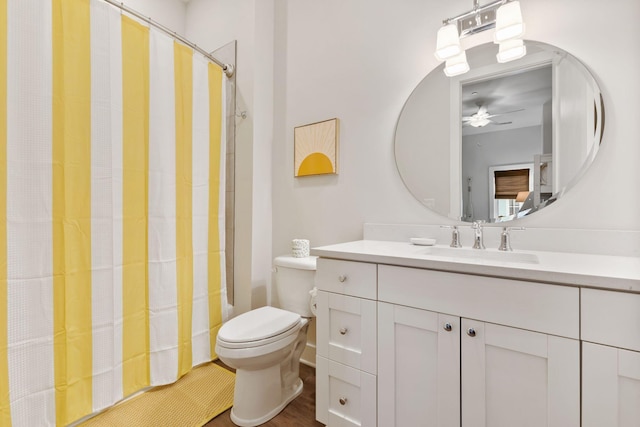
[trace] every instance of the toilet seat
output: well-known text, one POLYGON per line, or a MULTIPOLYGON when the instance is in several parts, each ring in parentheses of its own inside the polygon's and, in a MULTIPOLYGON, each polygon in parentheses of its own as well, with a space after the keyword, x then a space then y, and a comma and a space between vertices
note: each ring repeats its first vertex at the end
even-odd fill
POLYGON ((219 330, 217 340, 219 345, 226 348, 233 349, 239 349, 266 345, 283 339, 293 334, 297 334, 301 327, 301 316, 295 313, 273 307, 265 306, 242 314, 232 319, 223 325, 219 330))

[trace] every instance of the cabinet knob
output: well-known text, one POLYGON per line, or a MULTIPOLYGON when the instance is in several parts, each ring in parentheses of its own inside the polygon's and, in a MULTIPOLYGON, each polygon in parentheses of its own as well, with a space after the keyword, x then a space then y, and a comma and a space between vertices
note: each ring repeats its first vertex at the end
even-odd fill
POLYGON ((476 332, 474 328, 469 328, 467 332, 467 333, 470 337, 474 337, 476 336, 476 332))
POLYGON ((452 326, 449 322, 445 323, 443 327, 445 331, 449 331, 448 332, 452 330, 452 326))
POLYGON ((346 397, 342 397, 339 399, 339 403, 344 406, 347 402, 347 398, 346 397))
POLYGON ((347 280, 347 276, 345 275, 340 275, 338 278, 339 281, 341 282, 345 282, 347 280))
POLYGON ((345 335, 347 333, 348 329, 346 328, 341 328, 339 331, 339 332, 341 335, 345 335))

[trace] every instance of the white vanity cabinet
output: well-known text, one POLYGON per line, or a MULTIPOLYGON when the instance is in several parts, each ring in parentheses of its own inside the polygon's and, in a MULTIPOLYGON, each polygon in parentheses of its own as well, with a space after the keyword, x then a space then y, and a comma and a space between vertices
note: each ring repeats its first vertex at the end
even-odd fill
POLYGON ((620 427, 640 427, 640 295, 599 290, 583 289, 581 301, 582 333, 583 342, 582 346, 582 410, 584 427, 615 426, 620 427))
POLYGON ((317 262, 316 285, 318 289, 317 300, 316 387, 316 419, 326 425, 339 427, 376 426, 377 361, 376 306, 377 265, 373 264, 321 259, 317 262))
POLYGON ((378 286, 379 300, 390 300, 393 304, 380 302, 378 308, 379 369, 378 374, 378 425, 389 426, 419 425, 444 427, 463 426, 580 426, 580 356, 577 325, 578 317, 578 289, 425 270, 380 265, 378 286), (522 329, 525 325, 534 330, 568 334, 571 338, 522 329), (567 321, 567 311, 572 314, 569 328, 553 324, 567 321), (511 300, 505 300, 500 292, 510 293, 511 300), (501 321, 502 325, 474 319, 501 321), (435 310, 410 308, 405 305, 435 310), (532 318, 520 319, 520 314, 532 318), (475 319, 463 317, 473 315, 475 319))
POLYGON ((316 418, 329 426, 348 425, 468 427, 485 426, 538 426, 578 427, 580 423, 580 305, 579 288, 389 265, 319 258, 316 282, 318 287, 317 386, 316 418))
POLYGON ((423 248, 400 241, 362 240, 312 249, 318 260, 316 281, 321 293, 318 316, 317 419, 330 426, 352 425, 390 427, 523 427, 640 427, 640 261, 635 257, 546 252, 529 253, 530 258, 504 257, 496 251, 476 251, 480 256, 468 258, 473 251, 461 251, 459 257, 438 254, 455 254, 447 247, 423 248), (347 329, 356 332, 350 341, 339 331, 345 321, 351 322, 347 329), (357 403, 348 410, 347 400, 357 403))

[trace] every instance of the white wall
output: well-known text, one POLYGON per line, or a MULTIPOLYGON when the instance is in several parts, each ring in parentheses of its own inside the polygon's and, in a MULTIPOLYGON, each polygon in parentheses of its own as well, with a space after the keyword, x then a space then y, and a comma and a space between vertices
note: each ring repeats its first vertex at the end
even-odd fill
MULTIPOLYGON (((286 62, 276 61, 276 95, 286 107, 285 114, 276 117, 276 129, 281 129, 274 141, 274 239, 273 246, 276 253, 286 252, 291 238, 305 237, 311 240, 312 246, 357 239, 362 236, 362 224, 366 221, 421 222, 431 216, 405 189, 395 168, 393 149, 393 136, 396 120, 404 102, 415 86, 431 68, 428 64, 433 56, 424 44, 428 34, 429 8, 426 1, 389 2, 356 0, 347 2, 336 0, 318 2, 303 0, 276 3, 285 27, 276 29, 280 32, 280 44, 276 44, 276 51, 286 51, 286 62), (340 118, 339 175, 293 178, 293 127, 334 117, 340 118)), ((441 19, 433 16, 434 25, 441 19)))
POLYGON ((152 19, 162 25, 183 36, 185 35, 186 9, 186 4, 180 0, 120 0, 124 5, 152 19))
MULTIPOLYGON (((253 0, 193 0, 187 5, 186 35, 205 49, 214 49, 231 40, 238 39, 238 72, 239 108, 248 110, 249 118, 238 125, 239 138, 238 171, 238 235, 236 256, 243 255, 237 272, 244 274, 235 295, 246 307, 254 288, 261 288, 273 255, 288 252, 291 238, 308 237, 314 246, 361 238, 363 222, 420 223, 432 224, 451 223, 421 206, 404 187, 394 165, 393 146, 394 127, 403 104, 415 86, 438 63, 432 55, 436 32, 442 20, 467 10, 471 3, 413 0, 390 2, 379 0, 270 1, 263 5, 253 0), (293 127, 333 117, 341 118, 340 173, 335 176, 293 178, 293 127), (273 114, 273 136, 269 135, 269 118, 262 118, 264 133, 254 129, 259 114, 273 114), (271 60, 275 68, 272 111, 267 106, 271 60), (258 9, 268 18, 273 17, 273 28, 255 14, 258 9), (270 39, 274 43, 272 59, 268 55, 270 39), (263 89, 262 102, 254 100, 263 89), (269 207, 267 194, 271 194, 272 212, 269 207)), ((595 76, 603 91, 606 108, 606 126, 603 144, 596 161, 578 185, 552 206, 521 222, 528 227, 640 230, 637 218, 640 202, 624 195, 621 183, 640 183, 640 169, 635 166, 640 157, 638 103, 632 94, 640 94, 640 81, 635 77, 640 68, 639 33, 635 31, 635 21, 640 15, 640 1, 626 0, 604 3, 594 0, 524 0, 521 4, 527 27, 527 38, 557 45, 582 60, 595 76), (616 50, 608 45, 614 37, 618 43, 616 50), (622 60, 618 52, 627 52, 622 60)), ((484 37, 464 40, 467 47, 488 40, 484 37)))
MULTIPOLYGON (((395 123, 404 101, 423 76, 438 64, 432 54, 441 20, 468 10, 472 3, 423 0, 392 2, 377 0, 327 0, 323 1, 297 0, 277 3, 282 22, 276 52, 286 51, 286 62, 276 61, 276 97, 284 98, 285 114, 276 117, 276 129, 280 129, 274 141, 273 172, 274 221, 273 252, 286 252, 290 238, 306 236, 315 246, 361 238, 362 222, 422 223, 441 224, 450 221, 430 213, 409 195, 395 169, 392 146, 395 123), (332 117, 341 118, 340 175, 331 177, 292 178, 293 127, 332 117)), ((622 0, 606 3, 594 0, 526 1, 520 3, 527 26, 527 38, 557 45, 581 59, 595 76, 603 91, 606 108, 606 126, 603 146, 594 164, 579 184, 555 204, 520 223, 532 227, 638 230, 640 226, 637 216, 640 206, 638 198, 628 200, 620 183, 640 183, 640 169, 636 165, 640 158, 638 100, 628 94, 640 94, 640 80, 636 78, 640 66, 639 35, 634 25, 640 14, 640 1, 622 0), (615 50, 610 47, 609 42, 614 39, 620 44, 615 50)))

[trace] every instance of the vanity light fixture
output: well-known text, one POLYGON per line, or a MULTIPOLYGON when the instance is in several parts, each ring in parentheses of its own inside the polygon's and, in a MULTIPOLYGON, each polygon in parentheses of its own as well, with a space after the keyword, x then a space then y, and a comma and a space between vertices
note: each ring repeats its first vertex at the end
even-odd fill
POLYGON ((435 54, 436 58, 441 61, 447 60, 459 55, 462 51, 459 38, 458 29, 455 24, 450 24, 442 27, 438 30, 437 37, 437 46, 435 54))
POLYGON ((519 1, 515 0, 496 0, 483 6, 479 6, 479 0, 473 0, 473 9, 457 16, 443 20, 444 26, 439 29, 437 36, 436 58, 441 61, 446 61, 444 73, 450 77, 465 73, 470 69, 466 60, 466 56, 460 45, 460 39, 486 30, 495 28, 494 42, 500 45, 497 60, 501 63, 511 61, 522 57, 527 53, 522 38, 525 26, 523 22, 519 1))
POLYGON ((499 43, 499 51, 496 56, 499 63, 503 63, 518 59, 526 55, 526 48, 522 39, 512 39, 499 43))
POLYGON ((496 20, 495 41, 499 43, 504 41, 522 37, 524 34, 525 26, 523 22, 519 1, 512 1, 506 3, 499 8, 496 13, 496 20))
POLYGON ((446 61, 444 72, 448 77, 452 77, 458 75, 466 73, 470 68, 466 58, 466 54, 464 50, 460 54, 454 57, 447 60, 446 61))

